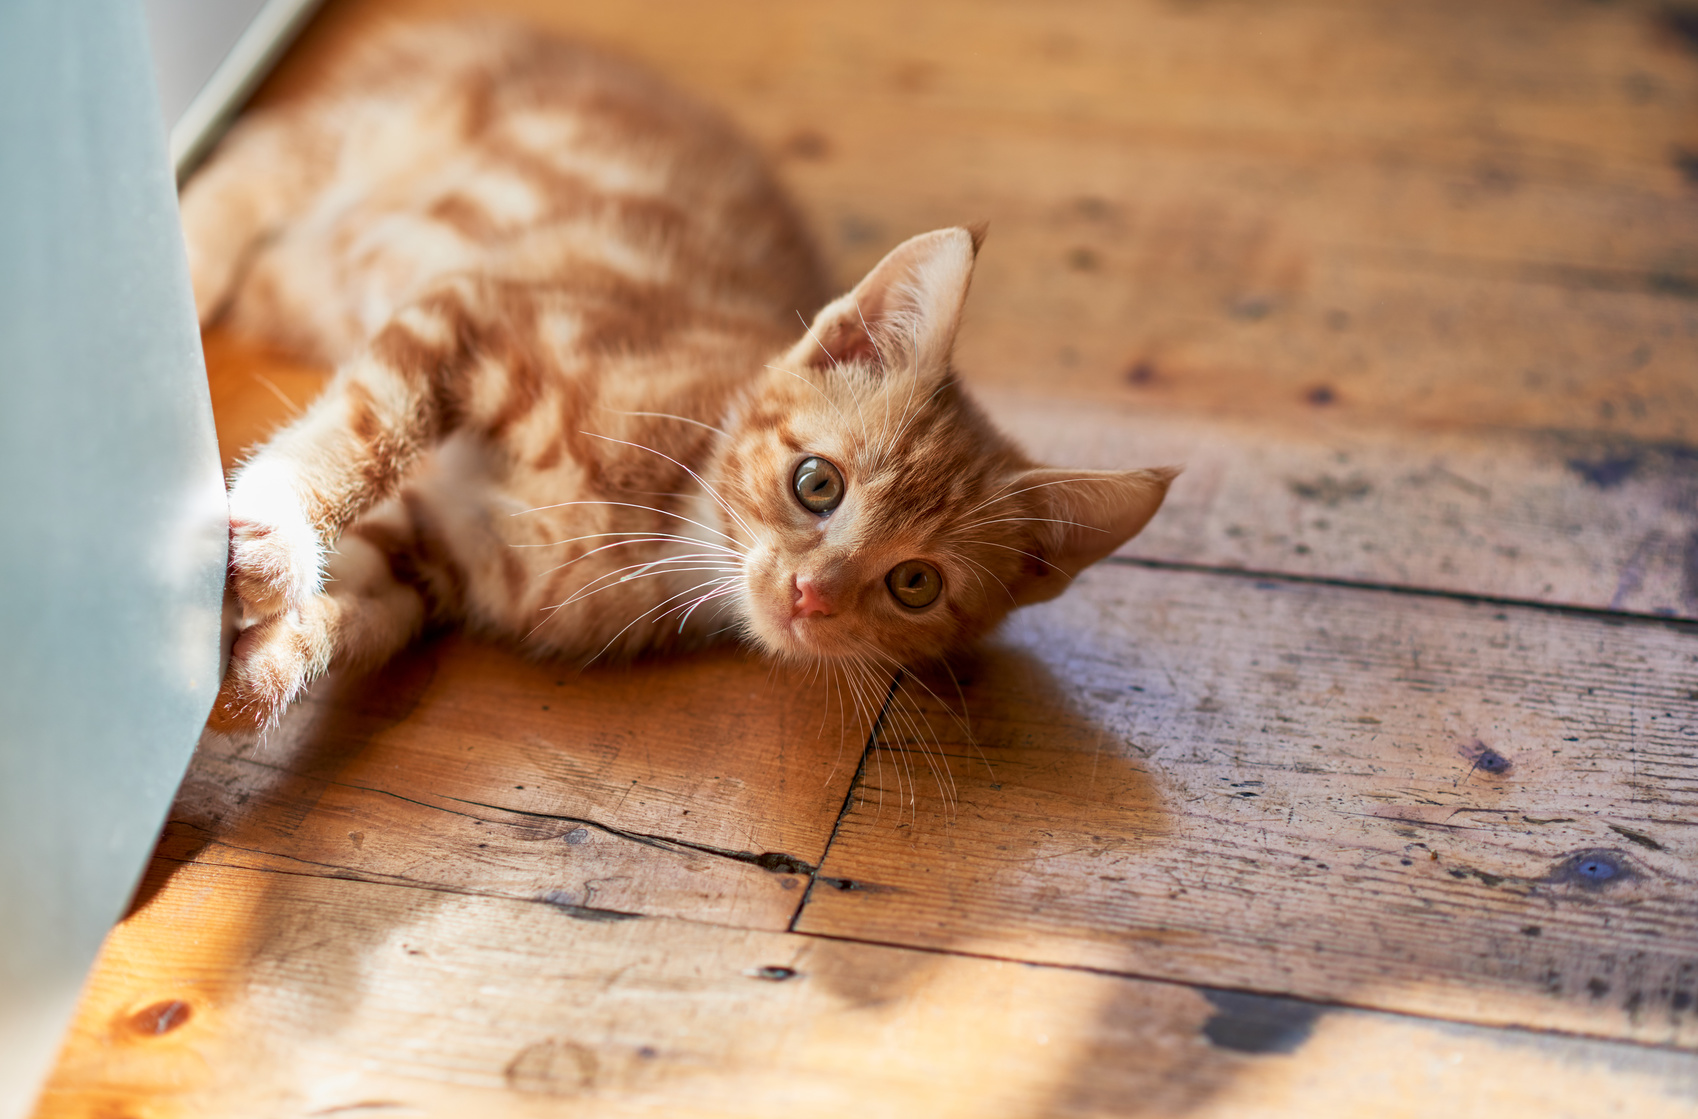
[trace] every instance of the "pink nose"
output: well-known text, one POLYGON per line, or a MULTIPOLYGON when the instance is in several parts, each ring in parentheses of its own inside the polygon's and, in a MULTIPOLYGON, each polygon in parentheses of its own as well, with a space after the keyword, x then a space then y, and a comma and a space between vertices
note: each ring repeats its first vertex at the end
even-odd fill
POLYGON ((793 617, 805 617, 813 615, 826 616, 833 612, 831 604, 822 592, 820 587, 807 576, 797 575, 794 580, 795 593, 793 617))

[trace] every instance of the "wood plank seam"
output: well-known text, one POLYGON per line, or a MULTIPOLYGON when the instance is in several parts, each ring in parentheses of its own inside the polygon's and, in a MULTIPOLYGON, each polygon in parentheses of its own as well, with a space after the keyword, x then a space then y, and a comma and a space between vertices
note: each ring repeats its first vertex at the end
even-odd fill
POLYGON ((1229 995, 1246 995, 1309 1007, 1319 1011, 1335 1009, 1365 1011, 1412 1022, 1462 1025, 1477 1029, 1537 1037, 1551 1036, 1632 1046, 1638 1049, 1691 1056, 1692 1049, 1673 1043, 1661 1043, 1627 1037, 1607 1037, 1550 1027, 1476 1023, 1464 1018, 1422 1013, 1351 1000, 1306 997, 1281 991, 1197 983, 1158 974, 1051 961, 1036 961, 1014 956, 819 932, 801 931, 792 935, 837 943, 1015 965, 1049 971, 1082 973, 1114 979, 1149 983, 1180 990, 1229 995))
POLYGON ((944 1119, 1098 1119, 1133 1114, 1171 1118, 1383 1115, 1403 1119, 1439 1113, 1474 1119, 1526 1113, 1578 1119, 1608 1113, 1688 1119, 1695 1085, 1691 1054, 1338 1008, 1324 1011, 1301 1002, 889 949, 719 929, 691 930, 678 921, 572 921, 533 907, 462 898, 418 922, 407 900, 354 883, 282 877, 288 891, 272 896, 233 868, 203 868, 109 947, 109 963, 87 1001, 80 1047, 69 1052, 39 1117, 352 1114, 373 1111, 459 1116, 632 1115, 734 1119, 923 1114, 944 1119), (205 914, 195 899, 208 895, 273 914, 311 912, 243 966, 262 981, 235 1001, 224 999, 230 978, 190 937, 168 936, 159 956, 145 946, 205 914), (357 989, 302 993, 303 981, 327 977, 313 958, 325 924, 343 928, 377 966, 357 989), (420 1038, 418 1021, 450 1014, 453 1028, 420 1038), (1529 1081, 1552 1090, 1529 1104, 1529 1081))
POLYGON ((1534 599, 1467 592, 1442 588, 1238 567, 1120 555, 1111 555, 1100 563, 1185 574, 1211 575, 1388 593, 1485 605, 1528 608, 1557 615, 1661 624, 1682 633, 1698 633, 1698 622, 1662 614, 1621 609, 1542 601, 1534 599))
POLYGON ((794 934, 820 880, 819 868, 825 864, 830 849, 853 806, 858 791, 863 787, 867 762, 883 731, 884 724, 901 684, 900 671, 888 686, 886 696, 869 732, 855 771, 847 787, 844 798, 827 838, 818 863, 809 873, 809 882, 786 927, 794 934))
MULTIPOLYGON (((782 934, 810 940, 901 951, 946 958, 1009 964, 1046 971, 1076 973, 1156 984, 1167 988, 1205 993, 1251 995, 1323 1010, 1338 1009, 1366 1011, 1406 1021, 1463 1024, 1479 1029, 1533 1037, 1552 1036, 1597 1041, 1597 1036, 1566 1030, 1515 1025, 1467 1023, 1465 1019, 1386 1008, 1376 1004, 1345 999, 1308 998, 1284 992, 1240 986, 1221 986, 1189 982, 1155 973, 1048 961, 1035 961, 1016 956, 829 933, 788 930, 782 934)), ((577 921, 669 920, 685 924, 703 924, 757 933, 763 930, 748 926, 698 922, 688 917, 657 918, 647 914, 564 904, 537 897, 528 903, 545 906, 577 921)), ((488 897, 504 901, 523 900, 466 889, 460 889, 413 881, 387 881, 359 878, 363 884, 470 897, 488 897)), ((1631 1038, 1611 1037, 1607 1041, 1644 1050, 1685 1054, 1691 1051, 1676 1044, 1664 1044, 1631 1038)), ((242 870, 279 876, 341 880, 339 876, 281 869, 248 867, 242 870)), ((194 861, 155 856, 157 861, 188 865, 194 861)), ((327 864, 298 861, 338 869, 327 864)))
POLYGON ((1346 249, 1340 254, 1387 267, 1399 267, 1412 272, 1430 272, 1436 275, 1544 284, 1575 292, 1626 292, 1685 300, 1698 299, 1698 275, 1677 269, 1606 267, 1527 258, 1502 260, 1415 249, 1384 250, 1371 248, 1346 249))
MULTIPOLYGON (((864 803, 869 768, 867 764, 872 757, 871 750, 900 748, 881 743, 876 736, 869 736, 847 791, 841 795, 843 802, 839 805, 837 818, 829 831, 821 830, 824 834, 819 836, 821 848, 828 852, 832 850, 832 845, 838 835, 843 834, 844 822, 849 817, 845 814, 846 808, 851 811, 860 803, 864 803)), ((623 830, 634 836, 652 837, 655 842, 641 844, 646 847, 661 848, 672 842, 656 835, 653 831, 643 832, 602 826, 594 820, 595 813, 576 813, 547 812, 503 807, 482 801, 471 801, 464 798, 446 798, 465 804, 477 804, 493 811, 518 816, 526 816, 533 819, 548 819, 569 821, 575 824, 582 821, 596 824, 597 828, 611 835, 623 830)), ((828 897, 844 897, 864 876, 850 868, 853 877, 843 874, 820 873, 819 868, 809 868, 811 881, 804 886, 809 899, 808 904, 817 909, 818 903, 828 897), (810 891, 815 883, 844 889, 844 894, 827 893, 814 898, 810 891)), ((1448 856, 1450 863, 1450 873, 1455 877, 1476 879, 1489 885, 1496 883, 1540 881, 1537 877, 1529 878, 1504 873, 1504 867, 1493 865, 1487 870, 1479 869, 1486 865, 1460 857, 1459 852, 1448 856), (1487 880, 1489 874, 1492 881, 1487 880)), ((482 817, 471 813, 459 812, 435 802, 436 798, 421 800, 391 792, 386 799, 447 812, 464 818, 486 822, 482 817)), ((1406 818, 1402 814, 1398 818, 1404 827, 1431 831, 1460 832, 1469 830, 1444 822, 1417 817, 1406 818)), ((323 785, 353 789, 368 793, 384 793, 389 791, 366 784, 347 781, 334 781, 321 778, 307 778, 323 785)), ((801 908, 791 908, 797 904, 792 902, 784 907, 785 916, 781 917, 777 928, 798 926, 804 913, 809 911, 801 908)), ((583 916, 588 916, 592 911, 602 913, 623 912, 637 910, 648 912, 644 905, 639 904, 622 907, 607 907, 588 904, 579 907, 583 916)), ((887 736, 890 732, 890 703, 894 693, 894 689, 887 697, 886 705, 880 708, 878 723, 878 734, 887 736)), ((274 764, 249 758, 241 760, 243 765, 257 765, 272 771, 296 774, 295 770, 286 770, 274 764)), ((1385 818, 1383 813, 1366 813, 1351 812, 1340 807, 1339 814, 1355 819, 1378 820, 1385 818)), ((1203 574, 1199 572, 1177 572, 1171 573, 1176 582, 1191 585, 1207 585, 1202 581, 1182 576, 1203 574)), ((513 900, 549 900, 542 896, 546 892, 545 888, 535 890, 527 896, 516 897, 511 894, 492 896, 503 896, 513 900)), ((368 880, 380 883, 384 882, 386 877, 390 884, 397 884, 394 875, 387 876, 367 871, 368 880)), ((1656 632, 1647 630, 1642 626, 1626 626, 1621 622, 1616 622, 1611 628, 1620 627, 1637 633, 1656 632)), ((730 849, 713 844, 698 844, 707 853, 719 853, 730 849)), ((1234 585, 1245 587, 1244 581, 1240 578, 1227 580, 1221 585, 1222 591, 1234 585)), ((717 923, 741 928, 748 927, 747 921, 733 919, 717 923)), ((1458 596, 1433 592, 1419 592, 1423 598, 1442 597, 1454 598, 1458 596)), ((1270 586, 1277 584, 1294 587, 1297 581, 1273 579, 1267 581, 1270 586)), ((1637 788, 1639 755, 1636 750, 1632 758, 1635 768, 1634 788, 1637 788)), ((967 761, 975 760, 966 753, 951 754, 945 750, 946 756, 955 756, 967 761)), ((1222 572, 1210 572, 1211 575, 1242 575, 1239 571, 1229 570, 1222 572)), ((1689 624, 1675 626, 1672 632, 1684 635, 1689 624)), ((901 942, 888 937, 873 937, 872 942, 901 942)), ((1124 973, 1130 975, 1140 975, 1147 969, 1131 968, 1124 973)), ((1125 566, 1120 568, 1130 575, 1144 564, 1132 564, 1130 572, 1125 566)), ((309 860, 298 860, 285 854, 277 857, 304 863, 313 862, 309 860)), ((1658 823, 1685 823, 1678 820, 1670 821, 1659 820, 1658 823)), ((312 863, 337 869, 331 863, 312 863)), ((485 891, 470 891, 481 896, 488 896, 485 891)), ((753 865, 760 866, 757 855, 756 860, 749 860, 753 865)), ((1608 612, 1601 612, 1606 616, 1601 620, 1609 621, 1608 612)), ((1462 602, 1458 605, 1471 606, 1475 603, 1462 602)), ((1255 987, 1254 982, 1240 985, 1255 987)), ((877 876, 873 876, 872 881, 881 881, 877 876)), ((1590 846, 1597 847, 1597 842, 1593 841, 1590 846)), ((1468 776, 1475 771, 1471 767, 1468 776)), ((244 850, 253 850, 253 848, 240 848, 244 850)), ((1637 817, 1630 817, 1630 823, 1637 817)), ((1355 593, 1364 593, 1360 589, 1355 593)), ((1478 757, 1473 762, 1478 764, 1478 757)))

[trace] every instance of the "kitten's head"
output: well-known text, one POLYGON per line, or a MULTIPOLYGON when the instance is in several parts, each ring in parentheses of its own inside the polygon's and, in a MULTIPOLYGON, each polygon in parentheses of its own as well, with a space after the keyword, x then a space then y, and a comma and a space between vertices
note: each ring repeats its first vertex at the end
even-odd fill
POLYGON ((1036 466, 992 426, 963 392, 951 368, 951 353, 981 234, 957 227, 917 236, 891 251, 853 291, 825 307, 795 346, 775 362, 735 421, 717 485, 741 522, 730 531, 754 538, 741 594, 747 632, 768 652, 791 659, 884 655, 906 664, 931 659, 976 640, 1015 607, 1055 597, 1083 567, 1107 555, 1140 530, 1161 505, 1173 470, 1108 472, 1036 466))

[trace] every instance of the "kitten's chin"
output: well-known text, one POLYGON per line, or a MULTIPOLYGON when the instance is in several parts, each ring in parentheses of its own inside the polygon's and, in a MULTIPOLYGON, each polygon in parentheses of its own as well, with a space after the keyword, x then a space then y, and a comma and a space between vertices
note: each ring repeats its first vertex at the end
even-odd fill
POLYGON ((759 626, 758 636, 769 652, 777 656, 798 659, 812 660, 831 655, 820 640, 818 623, 810 619, 786 619, 782 623, 759 626))
POLYGON ((812 661, 840 655, 831 636, 829 623, 825 619, 791 617, 784 611, 773 610, 752 615, 750 629, 760 644, 768 654, 781 658, 812 661))

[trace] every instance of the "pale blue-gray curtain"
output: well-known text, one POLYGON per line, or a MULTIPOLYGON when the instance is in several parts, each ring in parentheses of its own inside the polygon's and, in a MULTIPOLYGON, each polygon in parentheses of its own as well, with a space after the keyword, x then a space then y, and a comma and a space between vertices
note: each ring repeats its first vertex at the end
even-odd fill
POLYGON ((216 691, 226 538, 224 494, 166 147, 139 0, 3 0, 0 4, 0 1119, 27 1114, 102 937, 122 913, 138 879, 216 691))

